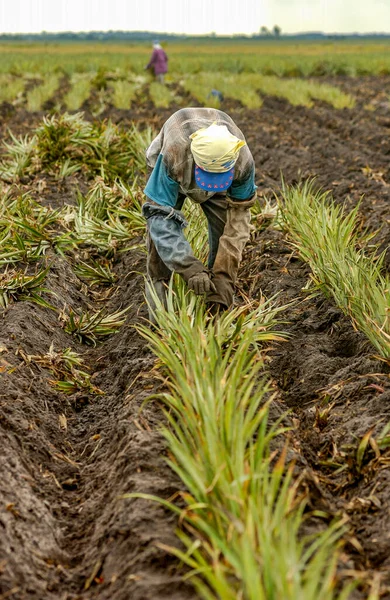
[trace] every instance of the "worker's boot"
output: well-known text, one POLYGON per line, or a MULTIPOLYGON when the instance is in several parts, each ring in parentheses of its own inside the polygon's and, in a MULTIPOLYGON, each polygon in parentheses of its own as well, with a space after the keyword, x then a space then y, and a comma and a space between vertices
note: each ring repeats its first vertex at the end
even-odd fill
POLYGON ((146 280, 145 291, 145 298, 146 298, 149 316, 149 320, 152 325, 156 325, 157 324, 155 316, 155 312, 158 307, 158 303, 156 303, 156 296, 164 308, 167 309, 167 293, 169 281, 167 280, 160 280, 154 281, 150 280, 146 280))

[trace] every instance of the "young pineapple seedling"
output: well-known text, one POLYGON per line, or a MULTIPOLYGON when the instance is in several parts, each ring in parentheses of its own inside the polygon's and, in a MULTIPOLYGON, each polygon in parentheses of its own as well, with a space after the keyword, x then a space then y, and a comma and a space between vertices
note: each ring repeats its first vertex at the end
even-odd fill
POLYGON ((29 355, 25 357, 29 362, 33 362, 38 365, 49 370, 57 378, 48 382, 59 391, 68 394, 72 394, 80 390, 83 390, 95 394, 103 394, 104 392, 91 383, 91 376, 84 365, 84 361, 78 353, 69 348, 59 351, 54 351, 54 344, 52 343, 48 352, 44 355, 29 355))
POLYGON ((26 300, 31 301, 48 308, 53 308, 50 304, 41 297, 40 293, 49 293, 51 291, 41 286, 50 268, 46 269, 39 271, 34 275, 30 276, 23 272, 14 269, 6 270, 0 277, 0 305, 3 309, 7 308, 10 303, 14 301, 26 300))
POLYGON ((80 261, 75 267, 75 272, 78 277, 86 282, 90 285, 101 285, 108 286, 114 284, 117 278, 116 274, 111 271, 110 264, 103 265, 91 258, 90 264, 80 261))
POLYGON ((126 322, 126 314, 130 307, 127 308, 110 314, 103 309, 97 312, 93 312, 89 311, 76 313, 71 309, 68 315, 62 313, 61 318, 64 322, 64 328, 66 332, 76 337, 81 343, 96 346, 97 342, 112 334, 116 333, 121 326, 126 322))

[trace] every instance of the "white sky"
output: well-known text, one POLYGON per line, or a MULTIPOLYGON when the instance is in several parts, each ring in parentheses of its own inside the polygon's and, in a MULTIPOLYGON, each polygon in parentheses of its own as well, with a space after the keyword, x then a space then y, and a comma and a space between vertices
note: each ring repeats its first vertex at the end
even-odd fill
POLYGON ((218 34, 249 33, 258 32, 262 25, 271 28, 277 23, 285 33, 304 31, 343 32, 377 32, 390 31, 390 0, 295 0, 0 0, 0 32, 80 31, 103 30, 146 30, 162 32, 191 33, 208 33, 214 31, 218 34))

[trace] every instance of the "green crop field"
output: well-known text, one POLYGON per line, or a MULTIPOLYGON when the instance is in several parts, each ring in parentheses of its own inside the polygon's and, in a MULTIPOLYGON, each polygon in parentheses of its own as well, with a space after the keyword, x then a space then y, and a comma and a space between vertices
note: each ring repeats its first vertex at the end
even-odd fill
MULTIPOLYGON (((343 75, 390 74, 390 42, 362 42, 335 42, 329 41, 320 43, 308 42, 290 43, 286 41, 254 41, 231 43, 201 43, 189 41, 185 43, 170 42, 164 45, 170 59, 170 72, 183 74, 203 72, 258 73, 282 76, 343 75)), ((1 72, 11 72, 16 74, 49 72, 57 69, 67 73, 93 71, 98 69, 128 71, 141 74, 150 54, 150 45, 121 44, 71 43, 9 43, 0 44, 2 59, 0 67, 1 72)))
MULTIPOLYGON (((169 71, 162 86, 145 68, 151 53, 150 44, 110 43, 1 43, 0 80, 0 442, 2 449, 0 480, 0 599, 73 600, 141 599, 220 600, 378 600, 390 597, 389 555, 390 469, 390 212, 390 42, 295 42, 283 40, 216 41, 168 42, 169 71), (249 215, 250 239, 244 252, 232 308, 213 316, 203 297, 194 295, 177 273, 171 277, 165 307, 146 282, 146 222, 141 213, 147 169, 145 151, 167 117, 182 106, 210 105, 228 112, 242 130, 256 163, 257 199, 249 215), (157 322, 150 326, 147 302, 157 322), (212 88, 222 92, 222 100, 210 95, 212 88)), ((203 211, 187 199, 183 211, 188 224, 184 232, 196 256, 205 263, 210 248, 203 211)))
POLYGON ((225 97, 237 100, 249 108, 260 108, 264 94, 287 98, 292 104, 311 105, 316 98, 330 103, 336 108, 351 107, 354 103, 353 96, 320 79, 334 75, 358 76, 372 74, 384 75, 390 72, 390 55, 387 44, 326 43, 272 43, 249 41, 233 44, 220 43, 210 44, 171 43, 165 47, 169 57, 169 72, 165 80, 170 90, 151 85, 152 77, 144 70, 151 52, 149 45, 79 43, 45 44, 9 43, 0 45, 2 60, 0 68, 3 85, 0 92, 0 99, 25 106, 31 111, 41 110, 55 96, 53 104, 61 109, 79 110, 93 92, 97 91, 92 100, 93 112, 101 113, 109 102, 118 108, 129 108, 132 102, 139 106, 149 98, 158 107, 168 107, 172 104, 187 104, 181 98, 182 92, 188 92, 199 104, 216 103, 210 96, 211 89, 219 89, 225 97), (61 79, 63 85, 57 91, 61 79))

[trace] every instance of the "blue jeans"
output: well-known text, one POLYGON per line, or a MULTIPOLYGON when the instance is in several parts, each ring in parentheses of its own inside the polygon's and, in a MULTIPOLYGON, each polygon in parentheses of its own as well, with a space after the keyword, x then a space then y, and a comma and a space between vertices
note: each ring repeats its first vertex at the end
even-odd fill
MULTIPOLYGON (((148 262, 147 267, 149 277, 153 280, 169 279, 173 270, 181 273, 186 280, 192 275, 205 269, 198 259, 193 256, 191 248, 185 240, 182 230, 184 222, 180 225, 173 218, 171 222, 166 207, 162 207, 161 212, 165 211, 161 218, 151 217, 148 221, 148 237, 147 241, 148 253, 148 262), (172 256, 174 246, 176 250, 176 255, 172 256)), ((226 198, 223 194, 216 194, 200 205, 206 217, 208 224, 209 252, 208 261, 208 268, 212 270, 218 250, 220 238, 225 228, 227 207, 226 198)), ((181 211, 186 197, 181 193, 173 210, 181 211)))

